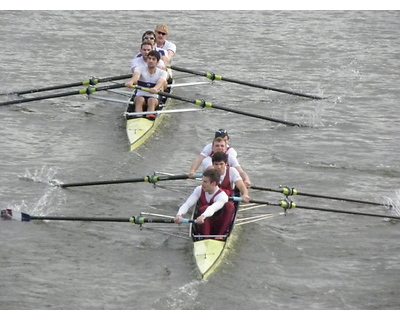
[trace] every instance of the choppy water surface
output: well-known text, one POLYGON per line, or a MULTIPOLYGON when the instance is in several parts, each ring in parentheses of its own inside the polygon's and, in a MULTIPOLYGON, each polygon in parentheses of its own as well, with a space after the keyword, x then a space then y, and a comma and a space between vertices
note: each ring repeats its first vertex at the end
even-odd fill
MULTIPOLYGON (((130 60, 138 51, 141 34, 163 20, 172 27, 170 38, 179 48, 173 64, 187 68, 303 93, 324 96, 325 100, 316 100, 224 82, 203 86, 176 88, 177 95, 204 100, 235 109, 308 125, 300 128, 213 109, 202 112, 171 115, 151 141, 135 152, 129 152, 123 115, 126 106, 74 96, 0 107, 0 182, 1 208, 7 207, 37 215, 92 216, 132 216, 142 211, 173 214, 197 183, 190 181, 171 182, 156 188, 148 184, 127 184, 68 189, 55 188, 49 181, 70 182, 119 179, 145 176, 157 171, 179 174, 188 171, 191 163, 216 130, 222 127, 228 130, 240 161, 255 185, 274 188, 284 185, 306 192, 380 202, 399 199, 399 115, 398 111, 400 68, 398 29, 400 19, 398 11, 169 11, 1 11, 1 93, 129 73, 130 60)), ((399 309, 400 262, 399 225, 383 219, 309 210, 295 209, 285 215, 238 228, 237 239, 230 254, 217 273, 208 281, 197 280, 189 242, 127 224, 64 222, 23 223, 0 221, 1 260, 0 309, 254 309, 259 310, 292 309, 399 309)), ((298 205, 383 214, 392 213, 383 207, 301 197, 296 197, 298 205)), ((279 193, 251 191, 254 200, 281 201, 279 193)), ((175 72, 177 82, 205 81, 201 78, 175 72)), ((176 101, 175 108, 194 107, 176 101)), ((280 208, 270 207, 259 211, 279 212, 280 208)), ((2 95, 2 101, 13 98, 2 95)))

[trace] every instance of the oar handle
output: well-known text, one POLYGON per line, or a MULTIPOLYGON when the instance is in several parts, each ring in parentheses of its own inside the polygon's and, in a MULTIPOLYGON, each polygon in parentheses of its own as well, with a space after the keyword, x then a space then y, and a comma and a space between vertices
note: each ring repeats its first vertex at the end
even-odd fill
MULTIPOLYGON (((175 222, 174 218, 161 218, 145 217, 141 216, 135 217, 134 216, 130 218, 130 222, 136 224, 141 225, 147 223, 175 223, 175 222)), ((184 219, 180 220, 180 223, 196 223, 196 220, 187 219, 184 219)))

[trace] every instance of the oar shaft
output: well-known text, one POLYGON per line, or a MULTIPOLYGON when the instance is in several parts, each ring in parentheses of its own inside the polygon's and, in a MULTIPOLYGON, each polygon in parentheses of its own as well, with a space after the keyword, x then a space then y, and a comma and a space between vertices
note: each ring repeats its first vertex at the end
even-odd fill
POLYGON ((196 75, 203 76, 211 80, 216 80, 225 81, 229 82, 248 86, 253 87, 269 90, 284 93, 299 96, 314 99, 322 99, 324 98, 318 96, 300 93, 289 90, 275 88, 263 85, 238 80, 216 75, 213 73, 208 73, 195 71, 176 66, 167 66, 170 68, 177 71, 184 72, 196 75))
MULTIPOLYGON (((127 222, 141 225, 145 223, 175 223, 174 217, 168 218, 151 217, 137 216, 138 217, 133 216, 129 218, 113 217, 74 217, 52 216, 33 216, 23 212, 15 211, 11 209, 5 209, 1 211, 1 219, 6 220, 15 220, 27 222, 34 220, 63 221, 77 221, 100 222, 127 222)), ((179 223, 196 223, 196 220, 182 219, 179 223)))
POLYGON ((9 93, 9 95, 19 95, 32 93, 41 92, 60 89, 68 88, 78 86, 86 86, 95 85, 99 83, 118 80, 127 79, 133 76, 131 75, 133 74, 126 74, 124 75, 116 76, 97 79, 98 78, 94 78, 84 81, 72 83, 60 85, 46 87, 27 90, 23 91, 13 92, 9 93))
MULTIPOLYGON (((270 203, 270 202, 254 200, 252 199, 249 203, 254 203, 270 205, 275 206, 279 206, 285 209, 291 209, 296 208, 300 209, 313 210, 331 212, 348 214, 357 215, 368 216, 372 217, 387 218, 400 220, 400 216, 394 216, 375 214, 367 213, 342 210, 327 208, 312 207, 304 206, 300 206, 290 201, 283 200, 278 203, 270 203)), ((237 197, 231 197, 230 199, 232 200, 241 202, 244 199, 237 197)))
MULTIPOLYGON (((234 113, 248 116, 256 118, 270 121, 287 125, 292 126, 303 127, 307 127, 301 124, 287 121, 273 118, 260 115, 254 114, 225 107, 216 105, 211 103, 200 100, 191 99, 164 92, 160 91, 158 93, 159 95, 191 103, 204 108, 204 107, 217 109, 226 111, 234 113)), ((136 88, 145 91, 149 91, 149 89, 136 86, 136 88)))
MULTIPOLYGON (((26 214, 22 221, 38 220, 59 221, 75 221, 98 222, 111 222, 118 223, 120 222, 127 223, 127 222, 140 225, 147 223, 165 223, 170 224, 175 223, 174 218, 163 218, 141 217, 143 216, 135 217, 133 216, 129 218, 113 217, 69 217, 47 216, 31 216, 26 214), (28 216, 29 218, 25 217, 28 216)), ((184 219, 180 223, 196 223, 196 220, 184 219)))
POLYGON ((360 212, 356 212, 343 210, 331 209, 314 207, 302 206, 295 205, 295 208, 310 210, 324 211, 329 212, 341 213, 354 215, 358 215, 374 217, 385 218, 395 219, 400 220, 400 217, 396 216, 383 215, 377 214, 366 213, 360 212))
POLYGON ((327 199, 345 201, 358 203, 383 206, 382 205, 384 204, 375 202, 360 200, 346 198, 329 196, 300 192, 293 188, 289 188, 275 189, 263 187, 251 186, 252 189, 266 191, 270 191, 275 192, 282 193, 286 195, 296 195, 312 197, 327 199))
POLYGON ((143 182, 147 181, 145 179, 147 178, 139 178, 135 179, 131 179, 113 180, 96 181, 90 182, 85 182, 71 183, 59 184, 60 187, 65 188, 73 187, 90 186, 100 185, 117 184, 132 183, 139 182, 143 182))
MULTIPOLYGON (((126 179, 118 180, 107 180, 101 181, 83 182, 73 183, 59 184, 58 186, 65 188, 69 187, 92 186, 98 185, 117 184, 131 183, 142 182, 147 182, 155 184, 160 181, 175 180, 182 180, 190 178, 188 174, 183 174, 181 175, 177 175, 167 176, 169 175, 162 176, 154 175, 141 178, 126 179)), ((200 178, 203 176, 200 174, 196 174, 194 178, 200 178)))
POLYGON ((51 216, 30 216, 30 220, 45 220, 66 221, 79 221, 100 222, 131 222, 131 218, 121 218, 115 217, 117 218, 109 217, 71 217, 51 216))
POLYGON ((81 90, 68 92, 60 93, 49 95, 38 97, 27 98, 9 101, 4 102, 0 103, 0 106, 10 105, 35 101, 54 98, 63 97, 74 95, 85 94, 89 95, 95 92, 112 89, 124 87, 126 85, 124 84, 116 84, 114 85, 106 86, 98 88, 93 87, 89 87, 81 90))

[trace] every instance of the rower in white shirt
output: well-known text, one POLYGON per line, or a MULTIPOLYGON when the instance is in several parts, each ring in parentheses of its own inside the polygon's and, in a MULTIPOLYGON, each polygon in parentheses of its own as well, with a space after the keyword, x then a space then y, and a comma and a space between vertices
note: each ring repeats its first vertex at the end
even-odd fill
MULTIPOLYGON (((243 180, 243 181, 247 188, 251 187, 251 182, 248 176, 242 168, 239 163, 237 159, 237 158, 232 155, 228 155, 228 164, 229 166, 237 169, 239 173, 243 180)), ((214 139, 212 147, 212 154, 215 154, 217 152, 222 152, 226 153, 227 151, 226 141, 222 138, 218 137, 214 139)), ((205 170, 211 167, 212 167, 212 156, 207 156, 202 162, 203 170, 205 170)), ((195 172, 190 172, 189 177, 192 177, 193 173, 195 172)))
MULTIPOLYGON (((150 92, 138 90, 134 98, 135 112, 143 112, 145 107, 147 107, 147 111, 155 111, 155 110, 159 104, 159 96, 157 93, 165 87, 168 76, 167 71, 158 68, 157 64, 160 60, 160 53, 154 50, 148 54, 147 67, 136 67, 132 77, 130 81, 126 83, 126 86, 130 88, 134 85, 138 85, 150 89, 150 92)), ((147 115, 147 119, 151 120, 155 120, 155 115, 152 114, 147 115)))
MULTIPOLYGON (((131 63, 131 68, 132 74, 134 73, 136 68, 139 67, 147 67, 147 63, 148 55, 153 49, 153 47, 152 43, 148 41, 144 41, 141 45, 140 52, 140 54, 133 59, 131 63)), ((161 58, 157 64, 157 67, 163 70, 167 70, 165 65, 161 58)))
MULTIPOLYGON (((156 48, 155 45, 156 36, 154 32, 147 30, 142 36, 142 42, 152 42, 150 43, 154 46, 152 47, 159 52, 160 52, 161 56, 161 60, 164 62, 165 66, 167 66, 169 62, 169 60, 167 50, 165 50, 161 48, 156 48)), ((136 56, 136 57, 140 57, 142 54, 140 51, 136 56)))
POLYGON ((171 64, 172 60, 174 57, 176 53, 176 45, 172 42, 168 40, 167 41, 168 34, 169 36, 170 31, 169 27, 165 24, 160 24, 155 27, 156 41, 155 46, 156 50, 159 49, 163 49, 167 51, 168 55, 168 59, 167 64, 171 64))
MULTIPOLYGON (((213 151, 212 152, 212 147, 213 143, 210 143, 206 145, 202 151, 195 160, 192 165, 190 169, 190 172, 189 177, 194 179, 194 175, 196 171, 202 163, 205 158, 212 155, 213 151)), ((230 138, 226 129, 219 129, 219 130, 215 132, 215 138, 221 137, 225 140, 227 145, 227 149, 226 154, 234 156, 232 157, 237 157, 237 153, 234 148, 233 148, 228 145, 230 138)))

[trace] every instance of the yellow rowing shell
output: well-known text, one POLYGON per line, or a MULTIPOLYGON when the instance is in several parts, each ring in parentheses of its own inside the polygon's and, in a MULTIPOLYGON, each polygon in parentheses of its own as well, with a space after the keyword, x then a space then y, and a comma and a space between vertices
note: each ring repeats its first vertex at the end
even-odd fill
POLYGON ((126 128, 129 141, 130 145, 130 152, 136 149, 146 142, 154 132, 160 125, 165 114, 158 114, 154 121, 149 120, 145 118, 129 119, 127 121, 126 128))
POLYGON ((217 268, 223 260, 223 258, 229 250, 229 244, 231 240, 231 236, 225 241, 216 240, 212 239, 208 239, 197 241, 193 243, 193 252, 195 260, 200 276, 204 279, 208 279, 211 275, 217 268))

